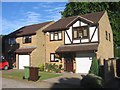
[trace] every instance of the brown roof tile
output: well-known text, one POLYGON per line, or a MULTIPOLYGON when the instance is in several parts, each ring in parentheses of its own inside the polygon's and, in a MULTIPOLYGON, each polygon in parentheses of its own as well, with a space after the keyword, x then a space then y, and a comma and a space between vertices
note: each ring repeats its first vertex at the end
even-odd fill
POLYGON ((78 16, 71 16, 73 17, 63 18, 57 21, 53 24, 47 28, 42 31, 51 31, 58 30, 62 30, 66 29, 66 26, 78 16))
POLYGON ((98 46, 98 43, 91 43, 93 44, 88 44, 74 45, 64 45, 59 47, 56 51, 56 53, 67 52, 73 52, 84 51, 88 51, 97 50, 98 46))
POLYGON ((32 52, 35 48, 22 48, 20 49, 16 49, 15 53, 28 53, 32 52))
POLYGON ((53 21, 48 21, 50 22, 46 22, 38 24, 37 24, 26 26, 23 27, 19 29, 14 32, 9 34, 8 36, 14 36, 12 37, 16 36, 16 37, 25 35, 29 35, 36 34, 36 31, 43 27, 52 22, 53 21))
POLYGON ((72 22, 77 19, 82 18, 80 19, 84 19, 89 22, 90 21, 94 23, 92 24, 98 23, 98 22, 104 13, 104 11, 100 12, 98 12, 81 15, 79 18, 79 16, 75 16, 64 18, 61 19, 56 22, 50 26, 43 30, 43 32, 52 31, 59 30, 63 30, 69 28, 67 26, 72 22))
POLYGON ((105 12, 103 11, 101 12, 90 13, 82 15, 81 16, 89 20, 95 22, 93 23, 98 23, 100 19, 103 15, 105 12))

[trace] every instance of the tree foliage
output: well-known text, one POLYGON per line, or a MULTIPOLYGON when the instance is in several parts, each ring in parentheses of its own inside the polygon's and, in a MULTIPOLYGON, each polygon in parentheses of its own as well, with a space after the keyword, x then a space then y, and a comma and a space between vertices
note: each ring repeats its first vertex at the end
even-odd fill
POLYGON ((99 74, 99 68, 98 61, 96 57, 94 57, 92 61, 92 62, 89 72, 90 73, 97 75, 99 74))
POLYGON ((88 13, 103 11, 107 10, 106 11, 108 12, 109 20, 110 18, 110 23, 112 27, 114 39, 114 45, 116 46, 120 46, 120 2, 70 2, 66 4, 66 7, 62 13, 61 11, 62 17, 66 17, 80 15, 88 13))

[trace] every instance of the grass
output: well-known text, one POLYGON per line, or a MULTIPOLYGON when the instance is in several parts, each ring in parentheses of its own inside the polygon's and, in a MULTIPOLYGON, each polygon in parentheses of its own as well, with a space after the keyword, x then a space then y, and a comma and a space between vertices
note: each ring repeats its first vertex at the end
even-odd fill
MULTIPOLYGON (((7 78, 15 79, 22 80, 24 75, 24 70, 9 70, 7 71, 3 71, 2 73, 2 77, 7 78)), ((40 76, 39 80, 43 80, 56 77, 63 75, 61 74, 52 73, 44 72, 39 72, 39 76, 40 76)))

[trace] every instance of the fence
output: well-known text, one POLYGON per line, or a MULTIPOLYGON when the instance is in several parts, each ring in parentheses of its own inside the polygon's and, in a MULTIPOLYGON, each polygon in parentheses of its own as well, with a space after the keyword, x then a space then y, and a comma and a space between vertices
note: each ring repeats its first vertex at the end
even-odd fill
POLYGON ((104 60, 104 78, 106 82, 107 82, 115 78, 116 76, 116 59, 112 58, 113 59, 104 60))

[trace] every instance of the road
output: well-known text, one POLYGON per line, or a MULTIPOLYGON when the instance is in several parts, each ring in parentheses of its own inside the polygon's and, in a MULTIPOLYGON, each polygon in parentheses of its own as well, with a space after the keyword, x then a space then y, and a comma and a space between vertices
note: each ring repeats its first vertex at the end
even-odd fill
POLYGON ((38 88, 36 86, 31 83, 27 83, 22 81, 14 80, 10 79, 2 78, 2 88, 38 88))
POLYGON ((2 78, 2 82, 0 82, 0 85, 2 85, 2 88, 49 88, 51 90, 51 88, 77 88, 75 86, 63 84, 54 83, 43 81, 36 81, 36 82, 24 80, 16 80, 4 78, 2 78))

